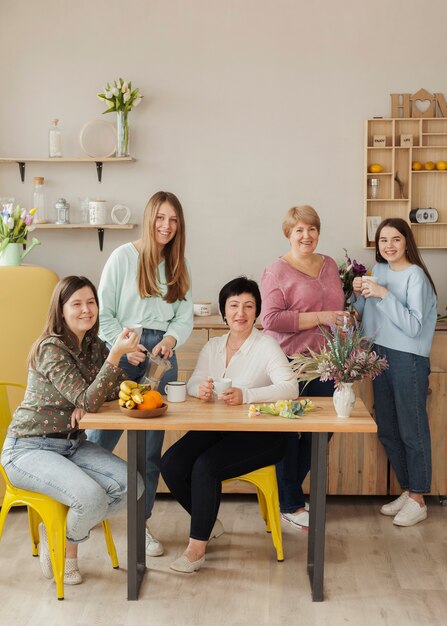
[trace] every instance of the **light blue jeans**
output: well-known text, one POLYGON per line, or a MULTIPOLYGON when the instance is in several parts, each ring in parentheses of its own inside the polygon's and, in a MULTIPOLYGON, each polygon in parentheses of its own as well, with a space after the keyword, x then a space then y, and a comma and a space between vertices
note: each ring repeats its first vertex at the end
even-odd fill
POLYGON ((90 531, 94 526, 125 506, 127 501, 127 463, 101 447, 83 439, 74 440, 68 439, 41 437, 6 437, 0 460, 12 484, 16 487, 44 494, 68 506, 66 537, 71 542, 78 543, 88 539, 90 531))
MULTIPOLYGON (((164 431, 146 431, 146 472, 145 515, 146 519, 150 518, 155 500, 159 478, 161 453, 164 437, 164 431)), ((113 451, 123 432, 122 430, 86 430, 88 439, 108 450, 113 451)), ((123 356, 120 361, 120 365, 130 379, 139 382, 145 375, 147 367, 147 360, 137 366, 132 365, 128 362, 127 357, 123 356)), ((164 335, 163 331, 144 329, 142 335, 140 343, 144 345, 149 352, 161 341, 164 335)), ((177 380, 178 368, 175 353, 169 360, 172 367, 161 380, 158 389, 163 395, 166 383, 177 380)))

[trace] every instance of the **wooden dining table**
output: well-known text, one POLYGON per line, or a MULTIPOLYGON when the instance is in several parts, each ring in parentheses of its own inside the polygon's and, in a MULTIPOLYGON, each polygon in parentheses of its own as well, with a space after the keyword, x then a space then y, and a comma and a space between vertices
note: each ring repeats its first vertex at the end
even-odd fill
POLYGON ((145 430, 212 431, 312 432, 312 448, 307 566, 313 601, 323 601, 327 471, 327 456, 328 436, 330 432, 357 433, 377 433, 376 424, 359 397, 349 418, 337 418, 331 398, 316 397, 312 398, 314 409, 303 417, 291 419, 265 414, 248 416, 248 405, 230 406, 220 401, 205 403, 188 396, 185 402, 169 404, 167 412, 159 418, 139 418, 137 410, 133 418, 121 412, 117 401, 104 403, 97 413, 86 413, 79 426, 86 429, 126 430, 128 435, 128 499, 127 508, 128 584, 128 600, 137 600, 146 568, 145 559, 145 497, 137 492, 137 473, 144 477, 146 461, 145 430))

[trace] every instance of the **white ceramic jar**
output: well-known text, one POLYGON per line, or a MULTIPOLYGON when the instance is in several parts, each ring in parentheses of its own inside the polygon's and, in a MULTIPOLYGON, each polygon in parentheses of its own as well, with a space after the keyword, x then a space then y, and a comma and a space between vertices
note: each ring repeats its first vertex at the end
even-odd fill
POLYGON ((96 225, 100 225, 105 224, 107 220, 106 201, 102 200, 91 200, 89 203, 89 218, 90 224, 96 225))

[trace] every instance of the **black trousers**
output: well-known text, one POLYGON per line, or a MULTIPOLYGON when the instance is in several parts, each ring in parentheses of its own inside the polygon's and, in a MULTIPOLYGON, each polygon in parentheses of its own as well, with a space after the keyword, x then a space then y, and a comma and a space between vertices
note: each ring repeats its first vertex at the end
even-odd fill
POLYGON ((190 538, 208 541, 219 510, 223 480, 235 477, 278 462, 285 453, 287 438, 285 434, 268 432, 189 432, 167 450, 161 461, 161 473, 172 494, 181 505, 191 516, 190 538))

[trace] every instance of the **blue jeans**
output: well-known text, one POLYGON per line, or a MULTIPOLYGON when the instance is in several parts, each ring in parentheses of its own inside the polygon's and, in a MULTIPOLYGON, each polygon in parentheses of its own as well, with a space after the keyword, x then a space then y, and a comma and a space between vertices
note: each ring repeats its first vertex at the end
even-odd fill
POLYGON ((110 452, 84 439, 79 440, 41 437, 6 437, 0 460, 12 484, 19 488, 45 494, 68 506, 66 537, 71 542, 77 543, 88 539, 91 528, 125 506, 127 501, 127 463, 110 452))
MULTIPOLYGON (((164 431, 146 431, 146 476, 145 513, 146 519, 150 518, 154 503, 159 479, 161 451, 164 438, 164 431)), ((113 451, 123 432, 122 430, 87 430, 86 432, 89 440, 100 445, 107 450, 113 451)), ((125 354, 120 361, 120 365, 130 379, 139 383, 145 375, 147 367, 147 360, 137 366, 130 364, 125 354)), ((144 329, 142 335, 140 343, 144 345, 149 352, 161 341, 165 333, 157 330, 144 329)), ((178 369, 176 355, 175 354, 169 359, 172 366, 160 381, 159 388, 160 393, 164 394, 164 390, 166 383, 177 380, 178 369)))
MULTIPOLYGON (((310 469, 311 463, 311 449, 312 433, 302 432, 304 433, 287 433, 287 446, 285 455, 281 461, 276 464, 276 468, 280 505, 281 513, 293 513, 298 509, 305 507, 305 499, 302 484, 310 469)), ((300 383, 300 395, 326 397, 333 396, 334 386, 332 381, 322 382, 318 379, 309 382, 303 392, 304 385, 300 383)))
POLYGON ((430 369, 429 358, 376 345, 374 349, 388 360, 389 368, 373 381, 376 423, 378 427, 378 436, 385 449, 389 460, 395 472, 401 488, 416 493, 425 494, 431 491, 431 448, 429 422, 426 407, 430 369))

